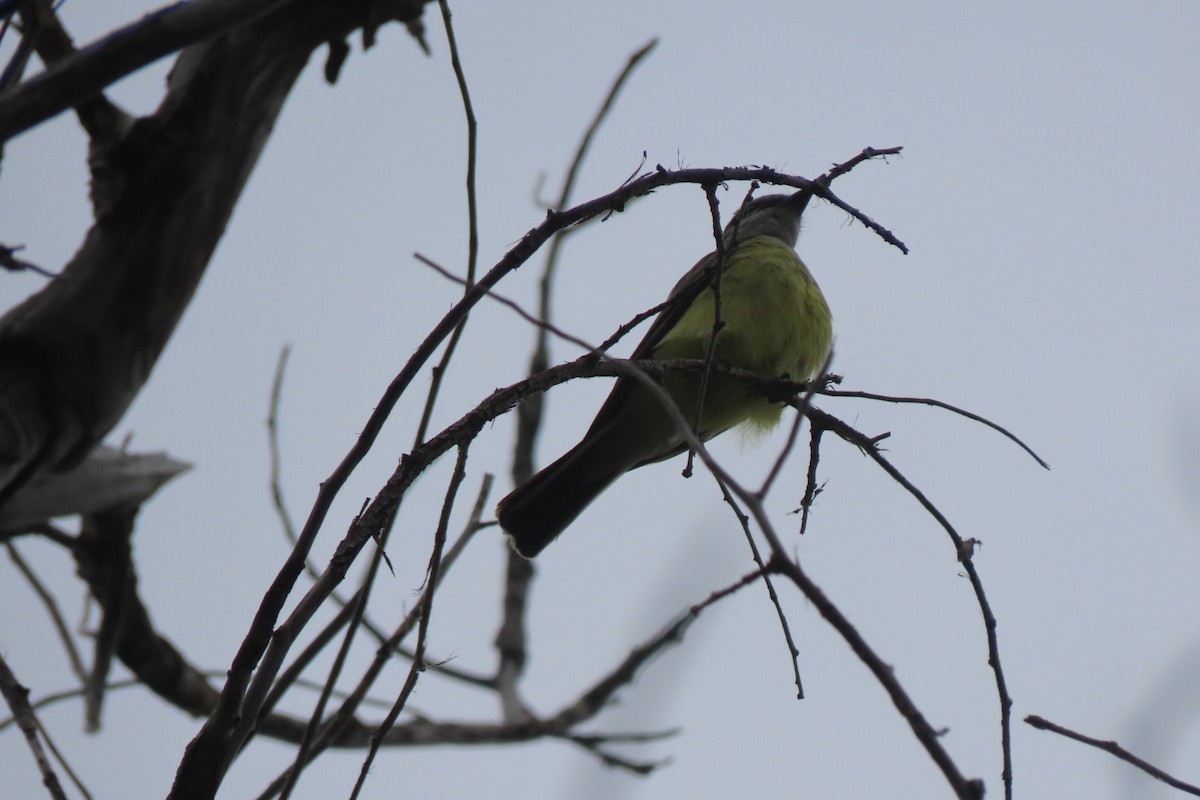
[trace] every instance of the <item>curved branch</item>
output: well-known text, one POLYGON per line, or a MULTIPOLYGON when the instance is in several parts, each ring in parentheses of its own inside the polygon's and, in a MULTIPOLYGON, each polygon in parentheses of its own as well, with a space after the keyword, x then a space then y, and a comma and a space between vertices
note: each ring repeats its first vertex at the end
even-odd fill
POLYGON ((0 143, 89 99, 116 81, 170 54, 249 22, 293 1, 289 0, 193 0, 174 4, 150 13, 60 60, 49 68, 14 87, 0 102, 0 143))
MULTIPOLYGON (((170 47, 254 18, 182 52, 172 72, 166 97, 152 116, 123 124, 107 139, 92 141, 91 166, 95 223, 60 276, 0 319, 0 504, 41 471, 74 466, 116 425, 144 384, 195 291, 289 92, 316 46, 368 19, 369 2, 332 4, 309 0, 246 3, 227 0, 199 0, 166 9, 95 45, 68 57, 0 100, 0 133, 22 118, 30 93, 44 103, 43 85, 78 79, 93 94, 105 78, 92 59, 122 63, 129 58, 127 38, 166 41, 170 47), (80 71, 94 69, 100 77, 79 78, 80 71)), ((73 95, 56 102, 55 109, 79 99, 73 95)))

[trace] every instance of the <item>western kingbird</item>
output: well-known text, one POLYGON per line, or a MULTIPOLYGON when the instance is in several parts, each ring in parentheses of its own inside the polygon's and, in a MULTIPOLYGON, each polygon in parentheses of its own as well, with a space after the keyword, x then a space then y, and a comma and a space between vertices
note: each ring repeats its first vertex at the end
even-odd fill
MULTIPOLYGON (((803 212, 811 196, 806 190, 790 195, 768 195, 749 201, 735 214, 723 232, 724 253, 719 284, 719 314, 723 324, 716 336, 713 360, 770 378, 786 376, 795 381, 809 380, 823 365, 832 344, 831 313, 817 284, 794 250, 803 212)), ((678 455, 687 446, 659 399, 632 377, 620 377, 584 437, 575 447, 506 496, 496 507, 499 522, 520 555, 531 559, 559 535, 601 492, 626 471, 678 455)), ((633 353, 632 359, 706 359, 713 337, 716 302, 713 285, 718 255, 715 251, 701 259, 674 287, 669 298, 675 302, 661 312, 633 353)), ((698 420, 697 437, 705 441, 741 423, 766 431, 778 422, 782 409, 731 376, 711 372, 703 392, 701 413, 696 416, 703 375, 698 371, 669 373, 662 384, 690 424, 698 420)))

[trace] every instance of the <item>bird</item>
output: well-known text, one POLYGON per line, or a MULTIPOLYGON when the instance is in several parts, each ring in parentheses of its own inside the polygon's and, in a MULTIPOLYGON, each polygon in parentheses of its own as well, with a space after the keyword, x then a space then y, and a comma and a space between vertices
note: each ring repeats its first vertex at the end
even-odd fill
MULTIPOLYGON (((786 377, 796 382, 811 380, 825 365, 833 340, 831 312, 818 284, 795 250, 802 215, 812 195, 806 189, 790 194, 770 194, 745 201, 723 230, 723 247, 705 256, 680 279, 630 359, 707 359, 711 345, 713 361, 771 378, 786 377), (714 323, 718 310, 721 324, 713 341, 714 323), (714 281, 717 264, 721 266, 720 281, 714 281)), ((657 396, 632 376, 619 377, 586 433, 576 446, 513 490, 497 506, 497 520, 518 555, 531 560, 562 533, 588 505, 624 473, 648 464, 664 461, 687 450, 687 444, 657 396)), ((765 432, 778 423, 784 404, 770 401, 730 374, 710 372, 705 387, 700 370, 668 372, 661 383, 702 442, 738 425, 765 432)))

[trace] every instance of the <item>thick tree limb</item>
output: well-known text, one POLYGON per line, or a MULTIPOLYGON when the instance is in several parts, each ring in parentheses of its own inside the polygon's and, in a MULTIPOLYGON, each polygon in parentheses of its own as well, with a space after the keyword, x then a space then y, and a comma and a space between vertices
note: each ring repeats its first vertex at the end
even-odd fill
MULTIPOLYGON (((74 466, 112 429, 141 389, 192 296, 291 89, 313 50, 332 37, 342 37, 377 14, 370 2, 328 4, 311 0, 249 4, 212 1, 178 5, 123 30, 145 37, 157 30, 167 52, 183 41, 176 27, 159 28, 163 19, 187 22, 188 36, 229 22, 232 6, 275 10, 182 52, 172 72, 164 101, 153 116, 137 120, 114 141, 94 142, 91 162, 96 222, 59 278, 0 319, 0 504, 38 472, 74 466)), ((65 59, 0 100, 0 128, 19 115, 19 101, 39 79, 61 81, 87 59, 114 48, 117 63, 131 57, 118 43, 101 42, 65 59)), ((422 0, 388 4, 391 15, 419 15, 422 0)), ((62 103, 82 100, 73 94, 62 103)))
POLYGON ((114 82, 172 53, 249 21, 279 6, 287 4, 285 0, 194 0, 171 4, 109 34, 70 56, 62 58, 45 71, 19 84, 0 103, 0 141, 6 141, 36 125, 86 101, 114 82))

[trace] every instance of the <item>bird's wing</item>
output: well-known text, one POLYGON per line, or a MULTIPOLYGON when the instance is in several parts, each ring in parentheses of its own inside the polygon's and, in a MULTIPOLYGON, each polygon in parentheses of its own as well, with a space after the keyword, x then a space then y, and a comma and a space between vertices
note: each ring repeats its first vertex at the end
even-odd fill
MULTIPOLYGON (((692 303, 711 282, 713 270, 717 261, 717 253, 713 252, 700 259, 675 285, 668 296, 669 305, 658 314, 645 335, 631 354, 631 360, 648 358, 667 332, 672 329, 692 303)), ((616 381, 612 390, 599 411, 588 431, 588 436, 603 430, 618 412, 629 392, 637 384, 635 379, 623 377, 616 381)))

